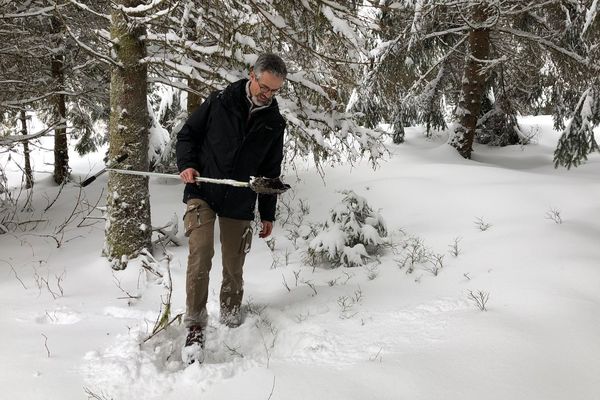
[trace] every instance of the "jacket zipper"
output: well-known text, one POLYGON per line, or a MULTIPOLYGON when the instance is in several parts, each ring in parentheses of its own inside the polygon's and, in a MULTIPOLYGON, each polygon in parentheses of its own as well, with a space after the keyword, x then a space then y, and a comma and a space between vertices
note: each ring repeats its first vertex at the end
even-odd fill
MULTIPOLYGON (((250 134, 250 132, 247 127, 253 112, 252 110, 250 110, 246 119, 246 126, 243 133, 242 141, 236 152, 234 160, 233 171, 236 171, 240 153, 250 134)), ((227 188, 224 197, 223 202, 225 203, 229 195, 231 188, 227 188)), ((254 111, 257 112, 264 110, 268 110, 270 107, 258 109, 254 111)))

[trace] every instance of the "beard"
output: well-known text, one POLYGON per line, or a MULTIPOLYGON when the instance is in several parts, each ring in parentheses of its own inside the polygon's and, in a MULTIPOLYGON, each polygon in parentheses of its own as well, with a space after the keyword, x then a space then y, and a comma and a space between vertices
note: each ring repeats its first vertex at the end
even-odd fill
POLYGON ((265 105, 268 104, 269 100, 268 102, 269 99, 263 99, 259 98, 262 96, 258 95, 254 95, 253 94, 252 99, 253 104, 260 107, 265 105))

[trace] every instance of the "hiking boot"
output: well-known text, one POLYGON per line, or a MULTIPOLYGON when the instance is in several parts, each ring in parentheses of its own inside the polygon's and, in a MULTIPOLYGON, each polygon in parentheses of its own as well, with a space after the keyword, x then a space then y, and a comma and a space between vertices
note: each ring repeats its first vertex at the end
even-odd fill
POLYGON ((185 347, 191 346, 195 344, 199 344, 201 348, 204 348, 205 339, 204 334, 204 328, 200 326, 192 326, 188 328, 188 333, 186 338, 185 347))
POLYGON ((242 314, 240 308, 237 307, 232 310, 230 310, 224 307, 221 307, 220 316, 219 322, 224 325, 230 328, 236 328, 240 326, 242 322, 242 314))
POLYGON ((191 364, 195 362, 202 363, 204 360, 204 351, 205 339, 204 328, 200 326, 192 326, 188 328, 188 333, 186 339, 185 344, 182 350, 182 361, 188 364, 191 364))

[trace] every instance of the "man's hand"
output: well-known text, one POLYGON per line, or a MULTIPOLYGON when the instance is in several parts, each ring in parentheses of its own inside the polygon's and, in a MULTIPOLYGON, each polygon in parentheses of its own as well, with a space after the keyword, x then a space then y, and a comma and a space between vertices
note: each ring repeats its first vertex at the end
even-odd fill
POLYGON ((180 176, 183 182, 188 183, 196 183, 195 178, 196 177, 200 175, 194 168, 187 168, 180 173, 180 176))
POLYGON ((271 235, 273 228, 273 222, 264 220, 260 222, 262 226, 260 233, 259 231, 259 238, 265 238, 271 235))

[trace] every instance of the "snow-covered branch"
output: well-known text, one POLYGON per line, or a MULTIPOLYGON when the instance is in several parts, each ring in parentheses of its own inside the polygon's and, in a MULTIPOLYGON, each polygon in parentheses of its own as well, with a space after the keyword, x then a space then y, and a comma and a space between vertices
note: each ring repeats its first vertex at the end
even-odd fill
POLYGON ((4 107, 8 108, 19 109, 28 104, 34 103, 56 95, 75 96, 82 94, 80 93, 71 92, 65 91, 52 91, 39 96, 32 97, 24 99, 16 100, 11 100, 0 102, 0 107, 4 107))
POLYGON ((41 16, 49 16, 56 10, 65 6, 66 5, 54 5, 52 6, 36 9, 35 8, 29 11, 21 13, 11 14, 0 14, 0 19, 15 19, 32 17, 41 16))
MULTIPOLYGON (((114 5, 115 8, 125 13, 130 16, 139 17, 147 16, 148 14, 161 6, 166 3, 169 3, 173 0, 153 0, 148 4, 142 4, 138 6, 134 7, 126 7, 122 5, 114 5)), ((176 4, 180 3, 177 0, 176 4)))
POLYGON ((104 19, 108 21, 109 23, 111 20, 111 16, 107 14, 103 14, 96 11, 92 9, 86 5, 79 2, 75 0, 69 0, 71 4, 75 5, 77 7, 82 10, 90 13, 96 16, 104 19))
POLYGON ((589 9, 587 10, 585 23, 581 31, 580 37, 581 35, 582 39, 589 28, 595 20, 597 16, 598 10, 598 0, 593 0, 593 2, 589 9))
POLYGON ((178 7, 180 2, 176 1, 172 6, 158 11, 153 14, 146 16, 141 17, 135 21, 140 24, 148 25, 155 21, 164 17, 172 14, 173 10, 174 10, 178 7))
POLYGON ((43 136, 50 133, 55 129, 59 129, 66 128, 66 121, 62 120, 57 122, 56 123, 41 131, 33 134, 25 135, 4 136, 0 136, 0 146, 10 146, 14 144, 29 141, 43 136))
POLYGON ((584 66, 592 69, 597 72, 600 71, 600 65, 592 63, 588 58, 585 58, 578 54, 556 44, 535 34, 508 27, 498 27, 497 30, 514 36, 526 39, 535 43, 538 43, 546 47, 562 54, 568 57, 572 60, 584 66))
POLYGON ((536 2, 533 4, 529 4, 525 3, 525 5, 520 2, 514 2, 509 9, 502 9, 502 14, 506 16, 512 16, 521 14, 526 13, 531 13, 531 11, 543 9, 551 5, 560 4, 561 0, 548 0, 541 2, 536 2))
POLYGON ((78 38, 72 31, 66 23, 65 22, 65 26, 66 30, 69 35, 75 42, 79 47, 92 55, 96 57, 101 61, 110 65, 117 67, 123 67, 122 63, 118 62, 114 60, 110 57, 95 50, 82 41, 78 39, 78 38))
MULTIPOLYGON (((367 65, 370 63, 366 61, 343 59, 329 56, 322 52, 317 51, 302 41, 297 39, 292 33, 287 30, 287 26, 282 18, 269 13, 261 7, 253 0, 247 0, 254 9, 272 26, 287 39, 302 48, 315 55, 321 59, 339 64, 350 64, 367 65)), ((360 53, 368 54, 367 50, 360 53)))
POLYGON ((450 57, 461 47, 468 37, 466 35, 447 52, 441 57, 423 74, 416 80, 408 90, 402 102, 408 102, 410 97, 414 96, 414 92, 422 83, 429 75, 450 57))
POLYGON ((600 119, 600 92, 597 86, 593 85, 582 94, 580 98, 573 117, 564 130, 554 154, 555 168, 560 165, 570 168, 573 166, 577 166, 586 160, 588 155, 595 151, 600 151, 600 148, 595 138, 594 129, 600 119))

